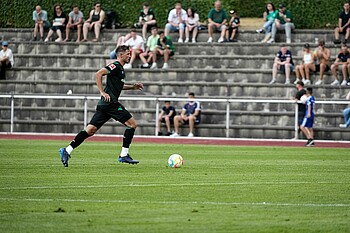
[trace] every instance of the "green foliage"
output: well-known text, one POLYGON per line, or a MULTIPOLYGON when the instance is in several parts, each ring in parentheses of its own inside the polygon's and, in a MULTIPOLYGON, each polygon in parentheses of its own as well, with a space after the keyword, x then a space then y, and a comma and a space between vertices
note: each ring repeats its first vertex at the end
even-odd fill
MULTIPOLYGON (((290 0, 280 1, 272 0, 277 8, 280 2, 284 2, 293 14, 297 28, 326 28, 337 24, 337 18, 342 6, 344 0, 314 0, 310 1, 300 0, 290 0)), ((23 28, 33 27, 32 13, 38 1, 25 0, 21 1, 17 0, 2 0, 0 11, 0 27, 23 28)), ((105 11, 114 10, 117 12, 117 20, 122 27, 129 27, 137 21, 139 12, 142 7, 143 0, 117 0, 113 1, 101 0, 102 7, 105 11)), ((227 10, 236 9, 241 17, 261 17, 265 7, 265 1, 247 0, 222 0, 223 7, 227 10)), ((43 9, 47 10, 49 14, 49 19, 53 14, 53 5, 58 1, 61 5, 66 13, 70 13, 70 7, 73 3, 78 4, 86 19, 89 13, 92 8, 95 1, 91 0, 84 1, 82 0, 47 0, 39 3, 43 9)), ((179 0, 149 0, 150 5, 155 11, 159 26, 163 27, 166 22, 169 10, 173 8, 175 4, 179 0)), ((199 14, 201 22, 205 22, 207 17, 208 12, 213 5, 214 0, 181 0, 183 8, 193 7, 199 14)))

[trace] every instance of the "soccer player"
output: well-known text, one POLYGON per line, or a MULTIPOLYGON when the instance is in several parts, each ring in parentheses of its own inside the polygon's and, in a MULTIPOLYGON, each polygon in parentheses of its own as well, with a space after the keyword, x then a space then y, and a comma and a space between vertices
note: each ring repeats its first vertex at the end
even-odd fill
POLYGON ((133 160, 129 154, 129 147, 132 141, 137 124, 135 120, 131 115, 118 100, 122 90, 143 90, 143 83, 137 83, 130 85, 125 84, 125 74, 123 66, 130 61, 131 56, 129 47, 124 45, 116 48, 117 59, 116 61, 99 70, 95 75, 96 83, 101 95, 101 98, 97 106, 96 111, 90 122, 85 129, 78 133, 72 142, 65 148, 60 148, 60 155, 63 166, 68 167, 68 161, 73 150, 79 146, 87 138, 95 134, 95 132, 111 118, 112 118, 120 122, 126 126, 123 139, 123 146, 118 160, 123 163, 136 164, 140 162, 136 160, 133 160), (103 89, 102 79, 103 75, 107 77, 106 87, 103 89))
POLYGON ((315 99, 313 95, 312 97, 313 91, 311 87, 308 87, 306 93, 307 97, 305 115, 302 123, 300 127, 300 128, 305 135, 308 140, 305 146, 314 146, 314 134, 313 129, 314 117, 315 103, 315 99))

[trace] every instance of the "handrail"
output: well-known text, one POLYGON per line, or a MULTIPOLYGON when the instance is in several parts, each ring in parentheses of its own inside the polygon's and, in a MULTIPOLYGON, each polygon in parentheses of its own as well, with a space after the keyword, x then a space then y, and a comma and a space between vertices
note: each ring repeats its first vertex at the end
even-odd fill
MULTIPOLYGON (((288 100, 282 100, 260 99, 242 99, 220 98, 216 99, 204 98, 196 98, 195 101, 203 102, 222 103, 226 103, 226 137, 229 138, 230 123, 229 125, 230 117, 230 103, 272 103, 279 104, 277 103, 294 104, 295 106, 295 117, 294 124, 295 138, 298 138, 298 107, 297 103, 301 103, 300 101, 288 100)), ((98 96, 76 95, 44 95, 10 94, 0 94, 0 98, 11 98, 11 120, 10 133, 13 133, 14 119, 14 99, 51 99, 74 100, 84 100, 84 127, 87 123, 87 107, 88 109, 87 100, 98 100, 102 97, 98 96)), ((155 102, 155 114, 156 118, 155 131, 155 135, 157 135, 158 121, 160 106, 160 101, 186 102, 190 99, 186 98, 171 97, 169 98, 163 97, 120 97, 119 100, 144 101, 148 101, 155 102)), ((341 100, 331 101, 322 100, 318 101, 317 99, 316 104, 350 104, 350 101, 346 100, 342 101, 341 100)))

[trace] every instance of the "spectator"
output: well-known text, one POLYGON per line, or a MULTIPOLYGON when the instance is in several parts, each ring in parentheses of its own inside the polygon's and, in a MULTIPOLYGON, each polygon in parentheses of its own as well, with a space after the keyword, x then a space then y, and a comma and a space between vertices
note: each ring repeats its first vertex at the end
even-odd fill
POLYGON ((152 63, 151 69, 157 69, 157 62, 156 64, 157 58, 157 54, 164 56, 164 63, 162 69, 167 69, 169 68, 168 63, 169 57, 173 56, 175 53, 175 49, 172 42, 171 38, 169 36, 165 36, 164 34, 165 33, 161 31, 159 34, 159 38, 157 42, 157 46, 152 55, 153 65, 152 63))
POLYGON ((171 136, 175 137, 179 136, 179 125, 182 124, 188 124, 189 126, 189 132, 188 137, 192 137, 194 136, 193 132, 194 126, 199 124, 201 119, 201 107, 199 102, 194 100, 195 96, 196 95, 192 92, 188 94, 189 102, 185 104, 182 110, 181 115, 176 115, 174 118, 174 125, 175 131, 171 136))
POLYGON ((59 4, 55 4, 54 7, 54 18, 52 26, 48 33, 47 38, 46 36, 45 43, 46 41, 47 43, 55 31, 56 32, 58 37, 55 41, 56 42, 61 42, 62 40, 62 31, 64 31, 66 26, 67 20, 67 15, 63 12, 61 7, 59 4))
POLYGON ((14 64, 14 60, 12 50, 8 48, 8 43, 7 41, 3 41, 2 44, 2 49, 0 52, 0 79, 6 79, 6 69, 8 69, 12 68, 14 64))
POLYGON ((313 95, 312 97, 313 91, 311 87, 308 87, 306 93, 307 97, 305 114, 301 125, 300 128, 308 140, 305 146, 314 146, 314 134, 313 127, 314 119, 315 103, 315 99, 313 95))
POLYGON ((237 12, 233 9, 234 10, 230 10, 231 20, 230 18, 229 27, 227 31, 226 29, 226 41, 234 42, 236 41, 235 37, 238 32, 238 28, 240 25, 240 20, 238 16, 237 18, 237 12))
POLYGON ((35 22, 34 34, 33 41, 36 41, 37 39, 37 33, 39 29, 40 35, 40 41, 43 41, 44 33, 44 29, 48 29, 50 26, 50 24, 48 20, 48 16, 47 11, 43 10, 42 9, 40 5, 37 5, 34 11, 33 12, 33 19, 35 22))
POLYGON ((151 32, 151 37, 150 35, 147 41, 147 47, 145 52, 140 54, 140 58, 143 63, 144 64, 140 67, 143 68, 149 68, 149 64, 152 59, 153 53, 156 48, 157 48, 157 44, 159 37, 157 27, 152 27, 151 32), (145 57, 149 57, 147 59, 147 61, 145 57))
POLYGON ((296 75, 296 81, 293 83, 296 84, 300 81, 300 75, 302 78, 302 82, 306 85, 307 85, 311 84, 310 79, 310 74, 308 71, 306 74, 305 70, 305 66, 309 64, 313 64, 314 62, 313 55, 311 51, 310 50, 310 46, 307 42, 304 46, 303 57, 302 63, 296 66, 296 71, 295 69, 296 75))
POLYGON ((272 79, 270 83, 268 84, 272 84, 276 83, 277 72, 280 71, 280 72, 284 72, 286 76, 286 79, 285 84, 290 84, 290 73, 293 71, 294 65, 291 51, 286 48, 288 47, 283 46, 279 52, 277 54, 274 60, 272 75, 272 79))
POLYGON ((259 33, 265 32, 265 37, 262 41, 262 43, 264 43, 268 41, 270 39, 271 35, 272 26, 277 16, 278 12, 275 8, 274 4, 270 2, 266 4, 266 10, 263 14, 263 18, 265 22, 262 28, 261 28, 255 31, 259 33))
MULTIPOLYGON (((339 127, 342 128, 346 128, 350 126, 350 107, 346 108, 343 111, 344 118, 345 120, 345 124, 340 124, 339 127)), ((350 90, 346 97, 347 100, 350 100, 350 90)))
POLYGON ((96 2, 94 6, 94 9, 90 11, 89 18, 88 18, 83 25, 83 37, 84 37, 83 41, 86 42, 88 37, 88 32, 93 29, 94 29, 95 37, 96 38, 91 41, 95 42, 99 41, 100 37, 100 32, 103 27, 103 25, 105 17, 105 13, 101 8, 101 3, 97 2, 96 2))
POLYGON ((276 16, 275 22, 272 24, 271 39, 266 43, 274 43, 275 41, 275 37, 278 29, 279 30, 285 30, 286 38, 286 43, 291 43, 291 32, 295 27, 294 22, 293 24, 292 13, 288 10, 286 10, 286 6, 283 3, 279 5, 279 11, 277 15, 276 16))
POLYGON ((147 31, 151 30, 152 27, 156 26, 157 22, 156 23, 155 15, 153 9, 149 7, 149 3, 148 2, 144 2, 143 5, 143 9, 140 11, 139 22, 134 25, 137 27, 142 27, 142 36, 144 41, 146 42, 147 38, 147 31))
POLYGON ((69 40, 69 36, 71 28, 72 29, 77 30, 77 38, 76 42, 80 42, 81 36, 82 27, 83 23, 83 14, 79 9, 77 5, 73 5, 72 7, 72 11, 69 14, 69 18, 68 23, 66 27, 66 35, 65 42, 69 40))
MULTIPOLYGON (((294 100, 299 101, 300 101, 302 96, 307 94, 304 88, 304 83, 302 81, 298 81, 296 84, 297 93, 296 94, 294 100)), ((302 123, 303 119, 305 115, 305 103, 298 103, 298 122, 299 128, 302 123)))
POLYGON ((349 40, 350 32, 350 5, 348 1, 346 1, 345 3, 344 1, 343 8, 344 10, 339 14, 338 25, 338 26, 335 30, 335 39, 334 44, 339 44, 341 43, 340 38, 340 34, 341 34, 345 35, 343 44, 344 42, 346 45, 348 38, 349 40))
POLYGON ((167 132, 166 136, 170 136, 172 134, 171 131, 171 124, 173 124, 176 113, 175 108, 172 106, 171 105, 170 101, 165 101, 165 106, 163 106, 162 110, 159 116, 158 132, 158 136, 162 136, 164 134, 160 131, 161 125, 161 123, 166 123, 167 128, 167 132))
POLYGON ((346 86, 347 84, 348 71, 348 67, 350 56, 350 54, 346 44, 343 44, 340 52, 339 52, 337 57, 335 61, 331 66, 331 70, 334 78, 334 81, 330 84, 333 85, 338 85, 340 84, 338 80, 338 67, 341 66, 342 68, 343 80, 341 84, 342 86, 346 86))
POLYGON ((179 31, 179 37, 178 41, 179 43, 183 43, 183 37, 185 26, 185 24, 187 20, 187 14, 185 10, 183 9, 182 8, 181 3, 176 3, 175 8, 176 9, 172 9, 169 13, 168 20, 168 22, 165 27, 165 36, 169 36, 169 32, 172 31, 179 31))
POLYGON ((189 42, 190 32, 192 32, 192 43, 196 43, 196 39, 198 31, 199 21, 199 15, 192 9, 194 8, 188 8, 187 13, 187 18, 185 31, 186 37, 185 43, 189 42))
POLYGON ((209 37, 207 43, 211 43, 213 39, 213 32, 217 30, 221 32, 220 38, 219 38, 218 42, 220 43, 224 42, 224 39, 226 31, 227 14, 225 10, 221 8, 221 1, 215 1, 214 6, 215 7, 211 9, 208 14, 208 23, 209 21, 208 27, 208 31, 209 37))
POLYGON ((131 49, 131 57, 130 62, 124 65, 124 69, 128 69, 132 68, 132 64, 139 55, 144 52, 144 42, 141 36, 137 35, 137 33, 135 29, 132 29, 130 34, 131 36, 132 37, 123 44, 130 47, 131 49))
POLYGON ((330 50, 327 48, 325 48, 325 44, 324 40, 320 40, 318 48, 314 51, 313 55, 313 59, 317 62, 316 63, 312 63, 305 65, 305 70, 306 76, 309 74, 310 70, 314 72, 320 72, 320 76, 319 80, 315 83, 315 85, 319 85, 323 83, 323 78, 324 72, 326 72, 330 70, 330 66, 329 66, 331 54, 330 55, 330 50))

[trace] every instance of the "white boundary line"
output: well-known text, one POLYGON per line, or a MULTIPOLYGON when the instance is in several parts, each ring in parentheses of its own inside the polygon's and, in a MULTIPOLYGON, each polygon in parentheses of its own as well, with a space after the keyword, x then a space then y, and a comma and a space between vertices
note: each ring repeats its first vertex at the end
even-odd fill
POLYGON ((220 205, 227 206, 236 205, 259 206, 273 206, 308 207, 350 207, 350 204, 334 203, 327 203, 329 204, 321 203, 281 203, 259 202, 214 202, 196 201, 190 202, 182 201, 184 202, 178 201, 140 201, 134 200, 136 201, 126 200, 98 200, 76 199, 50 199, 22 198, 24 199, 18 198, 0 198, 0 201, 20 201, 43 202, 72 202, 95 203, 121 203, 134 204, 138 203, 147 204, 155 204, 178 205, 186 205, 190 204, 197 205, 220 205))

